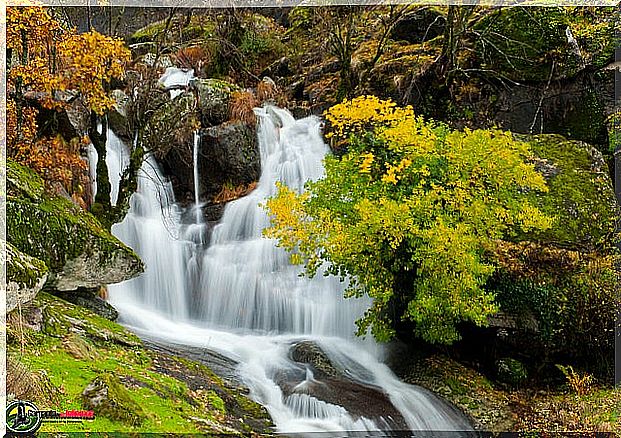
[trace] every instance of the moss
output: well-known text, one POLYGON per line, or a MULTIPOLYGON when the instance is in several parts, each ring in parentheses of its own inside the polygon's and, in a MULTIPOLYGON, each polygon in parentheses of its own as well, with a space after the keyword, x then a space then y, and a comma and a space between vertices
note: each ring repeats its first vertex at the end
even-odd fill
POLYGON ((96 414, 110 419, 119 421, 130 426, 139 426, 144 422, 145 414, 141 406, 135 402, 121 383, 118 378, 108 373, 103 373, 94 380, 86 389, 82 396, 82 402, 85 408, 94 410, 96 414), (93 404, 93 398, 98 397, 101 393, 105 393, 104 397, 93 404))
POLYGON ((555 218, 555 223, 550 229, 519 236, 520 240, 533 240, 565 247, 575 248, 594 247, 610 236, 613 231, 618 212, 611 180, 604 162, 597 160, 597 152, 590 146, 580 142, 568 140, 558 135, 542 135, 533 137, 516 136, 529 142, 536 156, 547 161, 545 166, 551 166, 555 169, 547 179, 549 189, 549 193, 532 193, 528 195, 532 203, 549 215, 555 218))
POLYGON ((162 33, 165 29, 166 25, 166 21, 162 20, 148 25, 140 29, 130 36, 130 43, 137 43, 154 41, 158 35, 162 33))
POLYGON ((71 325, 78 325, 83 333, 96 343, 101 345, 111 343, 134 347, 142 344, 139 338, 119 325, 88 310, 82 307, 74 305, 57 297, 44 292, 41 292, 34 301, 34 305, 43 309, 45 329, 46 333, 56 337, 62 337, 66 336, 71 325), (70 318, 73 324, 67 319, 70 318))
POLYGON ((43 196, 44 190, 44 183, 40 176, 30 169, 19 164, 7 158, 6 167, 6 172, 7 186, 9 195, 18 196, 20 195, 34 200, 38 200, 43 196))
POLYGON ((15 282, 22 287, 32 288, 38 283, 40 279, 48 273, 48 267, 40 260, 29 256, 16 249, 13 245, 7 242, 6 245, 7 256, 6 273, 6 278, 8 282, 15 282))
MULTIPOLYGON (((89 213, 85 212, 68 200, 60 197, 52 198, 45 197, 39 202, 9 196, 7 204, 7 229, 8 239, 17 249, 41 260, 54 272, 62 269, 66 262, 84 254, 89 255, 97 251, 105 254, 110 258, 121 252, 127 260, 132 260, 136 267, 142 266, 140 260, 136 254, 102 227, 96 219, 89 213)), ((105 265, 100 267, 105 270, 105 265)))

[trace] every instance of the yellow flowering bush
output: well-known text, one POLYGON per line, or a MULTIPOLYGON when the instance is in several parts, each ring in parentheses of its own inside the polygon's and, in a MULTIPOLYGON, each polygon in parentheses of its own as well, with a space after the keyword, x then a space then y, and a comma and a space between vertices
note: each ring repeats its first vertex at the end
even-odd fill
POLYGON ((544 179, 527 160, 531 154, 528 144, 513 140, 510 134, 496 130, 452 131, 443 125, 426 121, 414 115, 412 108, 399 108, 392 102, 366 96, 337 105, 326 112, 334 136, 347 137, 347 152, 341 157, 328 156, 325 161, 326 174, 323 179, 308 184, 306 193, 300 195, 283 186, 266 205, 272 219, 272 226, 264 232, 293 254, 292 262, 305 263, 309 276, 325 261, 329 262, 329 273, 350 278, 347 296, 370 295, 374 304, 358 323, 360 336, 370 332, 379 340, 388 340, 394 335, 396 325, 403 320, 413 323, 417 334, 430 342, 451 343, 460 337, 455 326, 465 320, 484 326, 488 317, 498 310, 494 296, 482 288, 494 269, 493 261, 484 259, 485 249, 495 241, 518 231, 549 227, 553 220, 527 201, 526 192, 547 190, 544 179))

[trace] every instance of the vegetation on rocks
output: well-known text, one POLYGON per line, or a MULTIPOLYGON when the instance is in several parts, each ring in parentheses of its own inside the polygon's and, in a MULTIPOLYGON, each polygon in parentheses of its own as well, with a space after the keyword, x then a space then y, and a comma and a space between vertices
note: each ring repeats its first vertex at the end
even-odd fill
POLYGON ((43 425, 42 431, 57 432, 153 432, 204 433, 240 435, 252 432, 267 433, 271 423, 264 409, 238 392, 237 388, 229 387, 205 366, 188 360, 146 349, 138 338, 122 327, 79 307, 42 292, 30 305, 8 315, 7 329, 8 359, 11 368, 20 370, 22 379, 8 382, 8 393, 15 397, 34 401, 39 407, 60 410, 71 409, 76 410, 91 409, 95 411, 96 420, 75 424, 49 423, 43 425), (35 384, 42 375, 47 376, 48 385, 35 384), (31 385, 24 385, 29 376, 33 376, 31 385))
POLYGON ((79 287, 95 287, 131 278, 142 271, 142 263, 135 253, 112 235, 90 214, 66 198, 45 194, 43 180, 32 171, 9 160, 7 179, 9 195, 7 201, 7 239, 17 249, 43 262, 50 270, 48 285, 63 290, 70 290, 79 287))

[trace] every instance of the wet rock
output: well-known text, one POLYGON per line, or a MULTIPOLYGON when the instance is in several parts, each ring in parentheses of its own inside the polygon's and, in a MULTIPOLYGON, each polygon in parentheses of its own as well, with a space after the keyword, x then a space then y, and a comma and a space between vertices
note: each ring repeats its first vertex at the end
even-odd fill
POLYGON ((131 398, 127 390, 119 380, 119 379, 110 374, 102 374, 93 380, 84 390, 82 394, 82 404, 85 409, 94 411, 96 416, 100 416, 108 418, 112 420, 120 421, 130 426, 140 426, 146 418, 146 415, 141 407, 135 402, 131 398))
POLYGON ((209 128, 201 131, 201 141, 200 168, 202 177, 201 182, 204 192, 203 196, 210 198, 219 192, 224 185, 234 187, 251 184, 259 179, 261 170, 260 155, 255 128, 240 122, 232 122, 209 128))
POLYGON ((286 397, 296 394, 306 394, 328 403, 343 407, 354 417, 365 417, 396 430, 409 428, 399 411, 395 408, 387 394, 381 388, 351 379, 333 365, 328 357, 317 344, 310 341, 302 341, 292 346, 290 356, 293 361, 309 366, 313 375, 309 380, 309 374, 301 369, 299 373, 290 373, 282 374, 277 380, 286 397))
POLYGON ((310 341, 304 341, 294 344, 290 350, 290 355, 291 359, 297 362, 311 365, 315 371, 316 377, 336 377, 341 375, 341 372, 334 367, 329 358, 321 349, 318 345, 310 341))

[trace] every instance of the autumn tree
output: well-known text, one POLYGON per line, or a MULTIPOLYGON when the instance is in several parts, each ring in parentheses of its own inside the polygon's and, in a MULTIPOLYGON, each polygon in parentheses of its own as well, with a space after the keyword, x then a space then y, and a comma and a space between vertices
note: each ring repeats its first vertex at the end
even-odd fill
POLYGON ((106 91, 111 78, 122 76, 124 66, 131 57, 121 40, 108 37, 93 31, 81 34, 65 26, 51 15, 49 10, 39 7, 9 7, 7 11, 7 147, 9 157, 37 171, 49 182, 60 182, 68 192, 81 196, 85 189, 84 173, 86 166, 79 153, 81 144, 89 141, 87 136, 67 139, 60 135, 45 135, 36 118, 42 109, 60 111, 65 109, 73 102, 78 101, 85 110, 99 116, 104 114, 115 104, 106 91))
POLYGON ((308 183, 306 193, 298 194, 283 186, 266 205, 272 219, 272 226, 264 232, 292 254, 292 261, 305 264, 307 274, 312 276, 323 263, 328 262, 328 273, 351 279, 345 294, 350 297, 366 294, 373 299, 373 305, 358 323, 360 335, 370 332, 379 340, 388 340, 395 335, 395 326, 401 319, 413 322, 418 335, 430 342, 449 343, 459 338, 457 324, 466 320, 482 326, 498 309, 493 295, 483 288, 494 269, 494 262, 485 258, 485 252, 498 240, 517 231, 549 227, 552 220, 527 201, 526 192, 548 190, 544 180, 528 161, 531 154, 528 144, 514 141, 510 133, 494 130, 452 131, 445 126, 416 116, 411 107, 399 108, 393 103, 365 95, 332 107, 325 115, 332 130, 328 137, 348 150, 342 157, 328 156, 325 160, 326 176, 319 181, 308 183))

